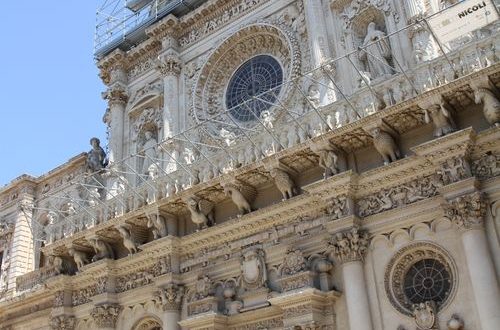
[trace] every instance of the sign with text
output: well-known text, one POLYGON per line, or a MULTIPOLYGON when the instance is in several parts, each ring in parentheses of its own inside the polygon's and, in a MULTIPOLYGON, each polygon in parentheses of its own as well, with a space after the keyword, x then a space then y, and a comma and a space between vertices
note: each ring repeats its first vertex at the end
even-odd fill
POLYGON ((499 15, 495 6, 491 0, 466 0, 432 17, 428 21, 430 26, 433 30, 440 42, 445 44, 468 33, 481 28, 494 22, 499 19, 499 15))

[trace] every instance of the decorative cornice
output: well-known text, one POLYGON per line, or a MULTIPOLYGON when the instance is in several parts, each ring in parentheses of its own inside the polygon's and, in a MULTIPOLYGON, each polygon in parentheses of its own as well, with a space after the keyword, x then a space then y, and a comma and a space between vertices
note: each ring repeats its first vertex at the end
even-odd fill
POLYGON ((332 253, 335 260, 341 264, 347 263, 348 262, 359 261, 363 262, 367 251, 369 243, 368 234, 364 232, 360 232, 357 227, 353 227, 348 231, 336 233, 332 238, 330 242, 332 249, 332 253))
POLYGON ((90 314, 99 328, 115 328, 118 317, 123 308, 122 306, 115 304, 102 304, 93 308, 90 314))
POLYGON ((462 230, 466 230, 482 228, 484 224, 484 217, 486 213, 486 209, 487 205, 484 198, 480 192, 475 192, 455 198, 443 205, 445 212, 445 217, 449 219, 459 228, 462 230))

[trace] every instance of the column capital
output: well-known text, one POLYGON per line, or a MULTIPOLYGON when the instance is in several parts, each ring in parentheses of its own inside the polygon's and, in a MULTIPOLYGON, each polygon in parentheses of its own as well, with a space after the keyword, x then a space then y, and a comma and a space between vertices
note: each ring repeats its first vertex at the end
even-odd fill
POLYGON ((163 311, 179 311, 181 307, 184 294, 184 287, 173 283, 169 283, 164 287, 159 289, 157 295, 163 307, 163 311))
POLYGON ((123 308, 123 307, 117 304, 103 304, 94 307, 90 313, 96 324, 99 328, 115 328, 118 317, 123 308))
POLYGON ((72 330, 74 329, 76 324, 76 320, 74 316, 64 315, 58 315, 60 316, 55 316, 50 319, 50 329, 55 330, 72 330))
POLYGON ((128 95, 126 91, 126 88, 120 84, 116 84, 103 93, 102 94, 103 99, 107 100, 109 105, 111 106, 115 104, 119 104, 124 105, 127 103, 128 99, 128 95))
POLYGON ((445 217, 451 221, 461 230, 466 230, 482 228, 484 224, 484 217, 486 213, 486 203, 482 194, 476 191, 472 193, 460 196, 451 200, 446 204, 443 205, 445 213, 445 217))
POLYGON ((332 256, 341 264, 354 261, 359 261, 363 262, 367 251, 369 242, 368 233, 359 231, 358 227, 355 226, 346 231, 336 233, 331 239, 329 243, 332 249, 332 256))
POLYGON ((175 50, 171 49, 161 54, 158 58, 157 68, 160 72, 163 77, 169 76, 179 76, 181 71, 182 66, 182 62, 178 54, 175 50))

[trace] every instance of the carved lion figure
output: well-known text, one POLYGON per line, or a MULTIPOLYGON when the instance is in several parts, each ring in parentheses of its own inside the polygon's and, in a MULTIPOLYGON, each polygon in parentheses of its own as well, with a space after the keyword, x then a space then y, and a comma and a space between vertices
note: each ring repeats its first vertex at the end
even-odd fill
POLYGON ((276 186, 283 196, 283 201, 291 198, 295 195, 296 191, 295 185, 293 181, 290 177, 288 173, 281 169, 277 168, 270 169, 270 176, 274 179, 276 186))
POLYGON ((73 257, 79 271, 83 266, 84 266, 90 262, 86 253, 75 249, 73 247, 68 250, 69 254, 73 257))
POLYGON ((383 158, 385 165, 395 161, 400 157, 400 152, 392 136, 378 127, 377 127, 372 130, 373 143, 376 149, 383 158))
POLYGON ((132 233, 131 226, 127 224, 123 224, 116 226, 116 228, 119 232, 121 235, 123 239, 123 244, 128 251, 130 255, 138 252, 137 244, 133 238, 132 237, 132 233))

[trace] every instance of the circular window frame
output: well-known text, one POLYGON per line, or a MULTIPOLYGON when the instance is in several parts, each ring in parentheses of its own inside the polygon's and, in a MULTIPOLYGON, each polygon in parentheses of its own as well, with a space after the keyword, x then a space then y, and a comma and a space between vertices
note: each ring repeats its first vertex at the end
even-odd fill
MULTIPOLYGON (((281 100, 284 92, 285 78, 286 74, 284 65, 280 59, 272 54, 268 53, 261 53, 253 56, 247 59, 241 63, 236 68, 231 74, 228 80, 225 85, 223 97, 224 101, 224 110, 235 120, 242 125, 246 125, 254 123, 257 121, 257 117, 254 119, 246 121, 242 121, 234 117, 227 106, 227 94, 230 84, 233 79, 235 74, 247 63, 253 59, 262 56, 268 56, 272 58, 277 62, 280 67, 282 76, 281 82, 279 85, 280 91, 276 98, 277 100, 281 100)), ((272 112, 274 107, 275 106, 270 106, 269 108, 261 112, 267 111, 272 112)))
POLYGON ((424 259, 436 259, 443 265, 448 272, 450 277, 450 286, 449 293, 443 302, 438 306, 439 310, 445 309, 451 302, 456 294, 459 285, 459 281, 457 267, 450 254, 443 248, 432 242, 424 241, 410 244, 400 249, 391 259, 386 267, 384 281, 386 294, 391 304, 399 312, 408 316, 412 316, 413 312, 410 307, 405 294, 403 286, 407 273, 411 266, 424 259))

